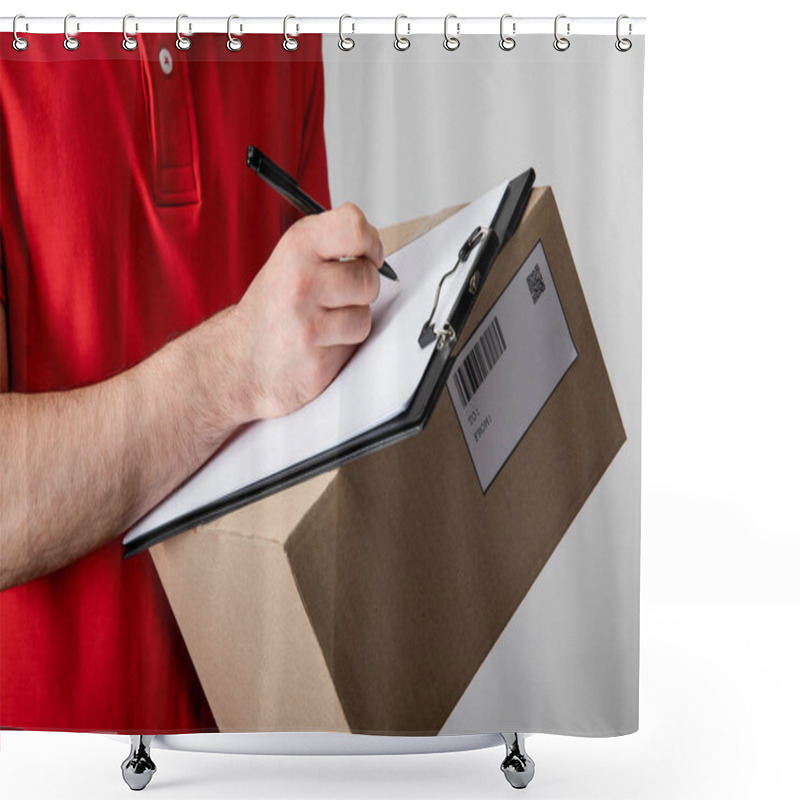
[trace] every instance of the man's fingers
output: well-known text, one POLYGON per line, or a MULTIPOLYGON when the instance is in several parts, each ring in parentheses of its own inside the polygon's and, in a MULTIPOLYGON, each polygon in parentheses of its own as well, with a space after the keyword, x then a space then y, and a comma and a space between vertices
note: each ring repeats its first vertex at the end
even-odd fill
POLYGON ((364 215, 358 207, 351 203, 347 203, 329 212, 304 218, 302 221, 307 234, 302 240, 323 260, 336 260, 343 257, 364 257, 379 267, 384 261, 383 247, 376 229, 368 223, 364 215))
POLYGON ((329 309, 345 306, 368 305, 376 300, 380 291, 380 279, 375 263, 363 258, 350 261, 330 261, 315 267, 314 294, 319 305, 329 309))
POLYGON ((315 343, 320 346, 330 346, 348 344, 359 344, 367 338, 371 328, 371 312, 369 306, 351 306, 331 309, 322 309, 314 321, 315 343))

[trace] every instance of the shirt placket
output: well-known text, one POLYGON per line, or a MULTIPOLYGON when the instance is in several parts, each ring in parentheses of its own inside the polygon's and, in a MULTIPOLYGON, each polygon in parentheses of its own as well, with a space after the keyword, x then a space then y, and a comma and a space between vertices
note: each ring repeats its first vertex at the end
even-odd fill
POLYGON ((196 120, 188 70, 188 51, 180 51, 175 47, 174 38, 167 35, 139 36, 144 91, 147 104, 150 141, 152 150, 153 188, 154 202, 161 206, 196 204, 201 202, 196 120))

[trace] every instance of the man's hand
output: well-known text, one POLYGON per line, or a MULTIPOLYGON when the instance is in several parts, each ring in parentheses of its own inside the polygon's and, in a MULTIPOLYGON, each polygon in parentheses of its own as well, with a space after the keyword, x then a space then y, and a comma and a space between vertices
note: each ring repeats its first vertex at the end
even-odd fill
POLYGON ((378 270, 385 257, 378 234, 355 205, 347 203, 332 211, 302 218, 288 229, 232 314, 232 322, 240 329, 236 339, 243 349, 241 365, 245 375, 244 394, 244 414, 249 418, 268 418, 286 414, 300 407, 322 392, 369 333, 371 326, 370 304, 378 297, 380 286, 378 270), (340 261, 343 256, 352 260, 340 261))

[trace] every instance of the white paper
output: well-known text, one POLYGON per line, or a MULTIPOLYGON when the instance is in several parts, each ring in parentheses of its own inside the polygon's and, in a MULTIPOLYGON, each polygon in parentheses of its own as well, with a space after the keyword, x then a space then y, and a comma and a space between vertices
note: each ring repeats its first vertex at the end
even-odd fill
MULTIPOLYGON (((307 405, 284 417, 255 422, 241 429, 195 474, 140 521, 124 536, 125 545, 162 525, 346 441, 402 413, 408 405, 433 354, 434 346, 419 348, 418 335, 431 312, 438 282, 455 265, 459 248, 477 226, 490 225, 508 183, 503 183, 391 256, 389 260, 400 282, 381 279, 380 295, 372 307, 372 328, 369 336, 327 388, 307 405)), ((467 261, 445 281, 436 314, 437 324, 447 319, 465 281, 478 248, 474 249, 467 261)))

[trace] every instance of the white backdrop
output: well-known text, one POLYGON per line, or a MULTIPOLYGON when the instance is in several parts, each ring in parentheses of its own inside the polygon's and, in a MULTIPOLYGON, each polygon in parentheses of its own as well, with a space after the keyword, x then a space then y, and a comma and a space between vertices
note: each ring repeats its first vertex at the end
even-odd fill
MULTIPOLYGON (((499 9, 483 0, 408 0, 401 8, 382 3, 380 13, 488 15, 515 14, 615 16, 620 13, 648 16, 645 82, 644 210, 643 499, 640 731, 632 736, 599 741, 536 735, 527 742, 538 772, 527 792, 535 797, 649 800, 768 797, 783 800, 796 797, 800 659, 796 645, 800 611, 797 565, 800 558, 800 527, 796 510, 800 392, 796 378, 800 284, 796 231, 800 128, 793 99, 797 72, 793 36, 800 28, 800 8, 769 0, 758 3, 629 2, 624 7, 594 0, 573 0, 568 4, 511 2, 499 9)), ((375 798, 500 798, 512 792, 499 773, 500 749, 451 755, 298 759, 157 753, 159 771, 148 791, 170 798, 375 798)), ((125 753, 117 742, 84 735, 4 732, 0 732, 0 795, 13 798, 128 796, 117 768, 125 753)), ((253 0, 241 0, 235 8, 198 0, 190 7, 170 0, 140 0, 135 9, 114 0, 83 0, 79 8, 50 0, 36 0, 18 12, 33 15, 89 15, 266 14, 377 13, 374 0, 349 0, 346 9, 321 0, 299 0, 272 13, 253 0)))

